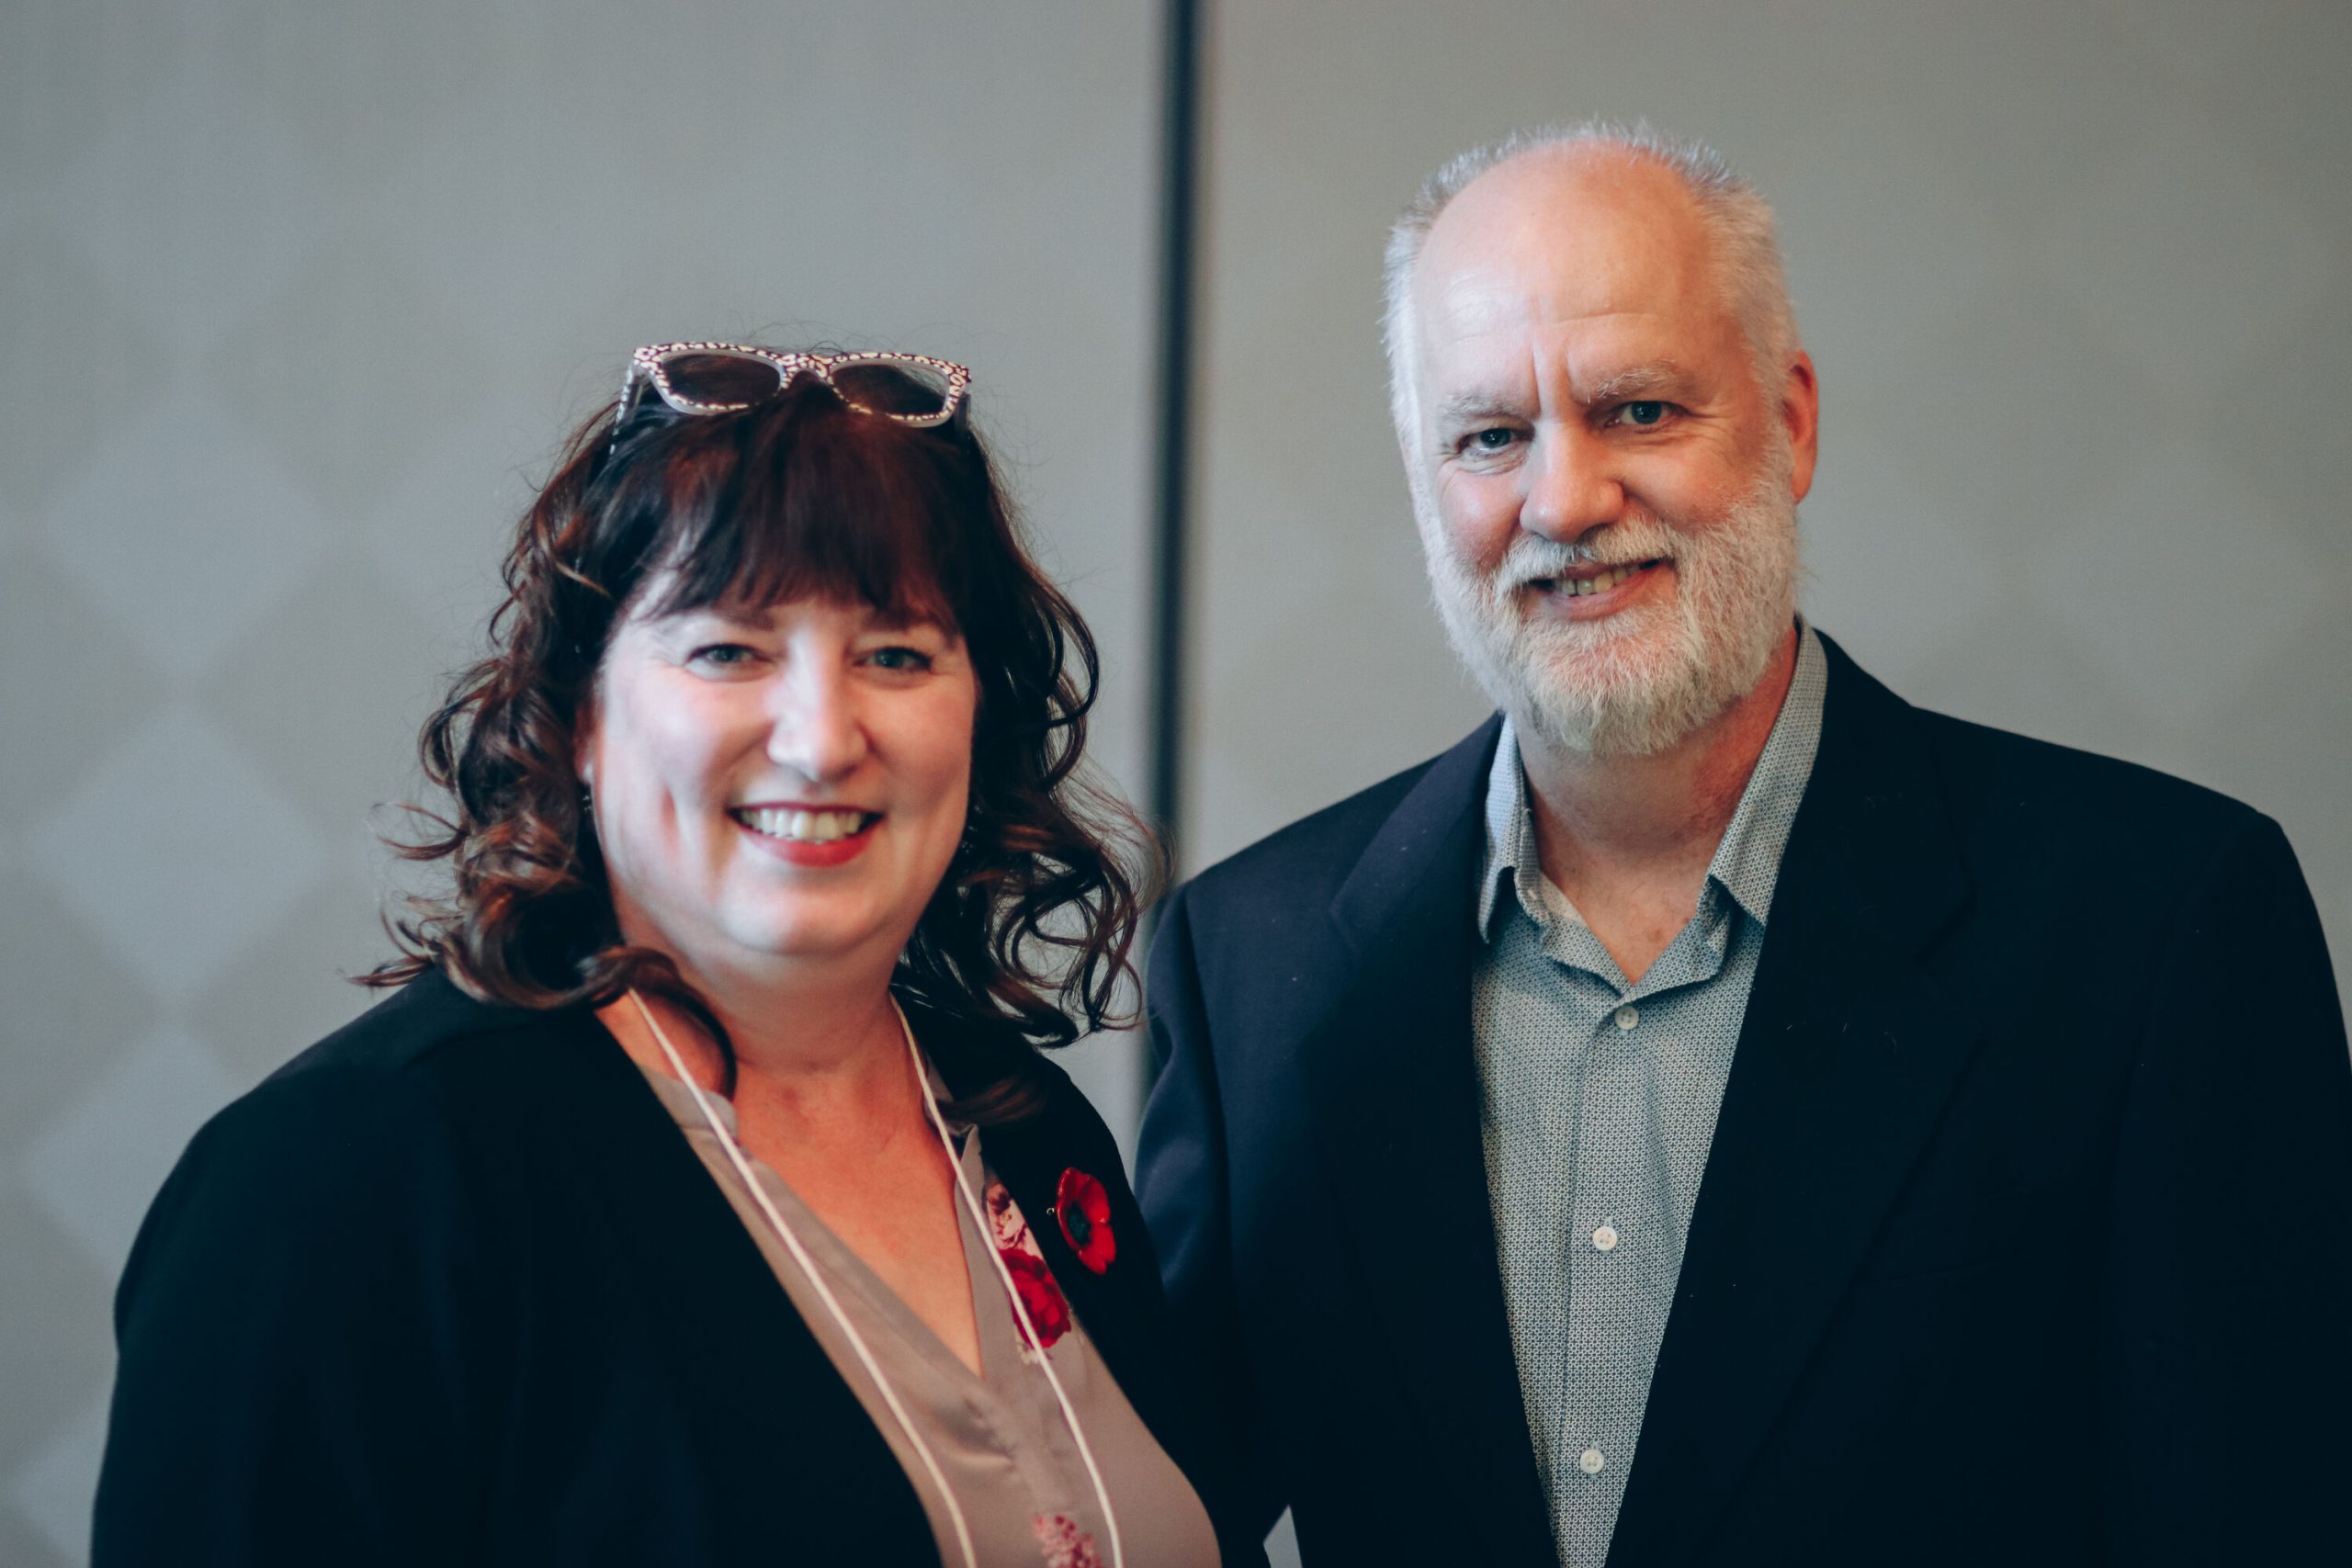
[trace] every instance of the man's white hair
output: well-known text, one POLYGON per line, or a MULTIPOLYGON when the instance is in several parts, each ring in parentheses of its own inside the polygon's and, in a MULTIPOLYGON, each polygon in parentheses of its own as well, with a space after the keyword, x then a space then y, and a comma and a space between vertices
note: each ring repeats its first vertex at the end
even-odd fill
MULTIPOLYGON (((1408 450, 1419 445, 1412 293, 1414 270, 1431 227, 1451 201, 1481 175, 1523 153, 1549 148, 1611 150, 1663 166, 1677 175, 1693 198, 1713 239, 1712 260, 1730 307, 1742 326, 1758 383, 1777 400, 1779 378, 1800 346, 1771 212, 1756 190, 1714 150, 1696 141, 1664 136, 1641 120, 1629 127, 1602 119, 1521 130, 1451 159, 1426 181, 1392 226, 1385 254, 1385 331, 1393 416, 1408 450)), ((1408 452, 1408 473, 1419 475, 1408 452)))

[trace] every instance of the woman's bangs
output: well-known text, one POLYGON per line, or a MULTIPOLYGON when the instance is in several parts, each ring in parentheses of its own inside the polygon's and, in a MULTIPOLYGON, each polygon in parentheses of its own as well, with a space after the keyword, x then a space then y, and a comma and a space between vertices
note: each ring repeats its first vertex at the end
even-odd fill
POLYGON ((836 407, 820 411, 802 407, 799 418, 751 421, 731 477, 673 515, 673 535, 663 554, 676 565, 661 612, 673 613, 720 604, 761 607, 808 598, 865 604, 894 622, 931 621, 960 633, 963 568, 954 492, 922 434, 836 407))

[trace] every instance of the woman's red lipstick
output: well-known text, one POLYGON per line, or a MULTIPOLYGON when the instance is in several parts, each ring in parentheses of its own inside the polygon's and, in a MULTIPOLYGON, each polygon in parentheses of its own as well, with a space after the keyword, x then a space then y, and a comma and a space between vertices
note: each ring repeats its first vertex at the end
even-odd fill
POLYGON ((882 819, 881 814, 849 806, 815 806, 797 803, 767 803, 730 808, 729 814, 757 848, 793 865, 812 868, 837 867, 855 858, 872 840, 873 830, 882 819))

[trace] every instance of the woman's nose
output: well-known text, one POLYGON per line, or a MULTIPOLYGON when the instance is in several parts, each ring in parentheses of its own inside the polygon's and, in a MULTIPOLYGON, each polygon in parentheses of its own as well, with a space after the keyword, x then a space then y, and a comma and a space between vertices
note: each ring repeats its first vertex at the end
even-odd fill
POLYGON ((770 759, 816 784, 833 783, 852 773, 866 756, 870 745, 854 686, 837 672, 800 671, 779 682, 771 708, 770 759))

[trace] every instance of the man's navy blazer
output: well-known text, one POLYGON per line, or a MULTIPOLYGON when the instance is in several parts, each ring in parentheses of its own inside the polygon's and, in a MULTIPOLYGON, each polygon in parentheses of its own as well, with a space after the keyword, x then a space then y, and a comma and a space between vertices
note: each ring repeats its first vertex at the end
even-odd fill
MULTIPOLYGON (((2145 770, 1912 709, 1832 646, 1823 740, 1784 858, 1611 1553, 1611 1565, 2278 1564, 2347 1560, 2352 1545, 2352 1069, 2319 919, 2276 823, 2221 795, 2145 770)), ((1483 799, 1498 720, 1443 755, 1292 827, 1197 877, 1168 904, 1149 968, 1150 1026, 1165 1064, 1145 1119, 1139 1187, 1180 1325, 1220 1369, 1216 1394, 1264 1522, 1289 1505, 1307 1565, 1555 1561, 1506 1324, 1481 1148, 1470 1005, 1483 799)))

